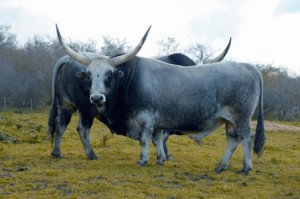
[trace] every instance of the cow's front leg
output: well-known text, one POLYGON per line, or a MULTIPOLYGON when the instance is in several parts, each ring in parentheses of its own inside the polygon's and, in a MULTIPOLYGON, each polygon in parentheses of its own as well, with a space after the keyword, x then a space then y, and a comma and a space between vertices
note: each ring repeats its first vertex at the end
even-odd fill
POLYGON ((79 124, 78 122, 77 130, 80 136, 81 141, 83 145, 86 155, 89 160, 95 160, 99 158, 95 155, 95 154, 91 145, 90 140, 90 128, 92 124, 93 120, 93 118, 88 119, 84 119, 80 114, 79 124))
POLYGON ((81 132, 81 130, 78 130, 80 135, 81 139, 86 155, 86 157, 90 160, 97 160, 98 158, 96 154, 94 152, 90 142, 90 129, 86 128, 84 129, 83 130, 84 133, 81 132))
POLYGON ((146 131, 143 131, 140 137, 141 152, 140 159, 137 163, 138 166, 144 166, 148 163, 149 157, 149 146, 151 141, 152 135, 152 131, 148 130, 144 130, 146 131))
POLYGON ((163 164, 166 159, 166 155, 164 149, 164 145, 163 140, 164 136, 163 135, 163 131, 161 130, 158 130, 154 131, 152 138, 153 142, 156 147, 157 156, 157 160, 156 164, 159 165, 163 165, 163 164))

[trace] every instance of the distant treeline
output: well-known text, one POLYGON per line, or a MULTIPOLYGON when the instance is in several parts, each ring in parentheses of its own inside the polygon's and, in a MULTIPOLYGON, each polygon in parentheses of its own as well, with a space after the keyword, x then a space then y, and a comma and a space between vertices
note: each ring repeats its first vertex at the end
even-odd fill
MULTIPOLYGON (((55 64, 58 59, 64 55, 64 53, 59 44, 56 38, 51 38, 48 36, 40 36, 36 35, 31 38, 23 45, 19 45, 17 39, 17 35, 10 32, 10 26, 0 24, 0 110, 12 108, 27 108, 32 106, 42 108, 51 105, 51 94, 52 72, 55 64)), ((269 119, 286 120, 300 120, 300 77, 291 76, 282 68, 275 67, 271 65, 257 65, 263 74, 264 82, 264 105, 265 117, 269 119)), ((110 56, 119 53, 125 53, 130 47, 126 39, 122 39, 114 38, 108 35, 103 37, 103 45, 99 49, 96 40, 90 40, 87 42, 72 41, 68 39, 68 43, 74 50, 79 51, 95 52, 110 56)), ((197 62, 202 62, 212 57, 213 53, 212 49, 208 46, 203 44, 194 44, 183 50, 179 50, 179 45, 174 38, 168 37, 157 42, 158 51, 160 55, 178 52, 182 52, 192 57, 197 62), (203 60, 198 60, 200 53, 204 55, 203 60)))

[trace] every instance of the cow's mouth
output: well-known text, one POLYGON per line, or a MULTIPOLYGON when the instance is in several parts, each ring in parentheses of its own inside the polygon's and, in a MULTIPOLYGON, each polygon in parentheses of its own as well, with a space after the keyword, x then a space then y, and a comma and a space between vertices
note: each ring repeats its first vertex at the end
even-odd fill
POLYGON ((105 102, 104 104, 98 105, 96 105, 98 112, 102 113, 102 114, 106 113, 106 107, 105 102))

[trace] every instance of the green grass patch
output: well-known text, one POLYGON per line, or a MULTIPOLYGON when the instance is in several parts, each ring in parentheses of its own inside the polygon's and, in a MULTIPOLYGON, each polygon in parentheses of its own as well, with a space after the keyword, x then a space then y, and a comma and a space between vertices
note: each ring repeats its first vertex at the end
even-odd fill
POLYGON ((277 123, 282 124, 292 126, 300 127, 300 122, 295 122, 285 121, 281 121, 277 123))
POLYGON ((150 163, 144 167, 137 167, 135 164, 139 157, 141 149, 138 142, 122 136, 112 135, 108 129, 96 120, 91 131, 91 140, 95 153, 101 158, 93 161, 87 160, 76 129, 78 115, 74 116, 64 136, 62 144, 62 154, 64 158, 57 160, 51 158, 51 142, 47 134, 47 113, 0 113, 0 198, 149 198, 258 198, 300 198, 300 132, 278 131, 266 132, 267 140, 264 154, 261 158, 253 157, 253 169, 248 176, 239 175, 234 172, 241 169, 243 155, 241 145, 232 158, 229 170, 220 174, 214 173, 214 169, 217 165, 226 148, 226 138, 223 127, 205 138, 199 145, 186 136, 170 136, 168 146, 174 160, 165 162, 164 166, 155 166, 156 158, 154 146, 150 146, 150 163), (19 141, 13 142, 14 139, 19 141))

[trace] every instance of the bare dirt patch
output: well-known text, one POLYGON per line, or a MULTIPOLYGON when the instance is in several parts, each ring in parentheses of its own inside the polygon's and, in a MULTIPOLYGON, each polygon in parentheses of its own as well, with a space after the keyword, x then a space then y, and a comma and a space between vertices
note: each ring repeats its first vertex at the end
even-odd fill
MULTIPOLYGON (((278 123, 265 120, 264 122, 265 130, 268 131, 281 131, 279 130, 293 131, 300 132, 300 127, 294 126, 289 125, 281 124, 278 123)), ((252 121, 251 124, 252 128, 255 128, 256 126, 257 121, 256 123, 256 121, 252 121)))

